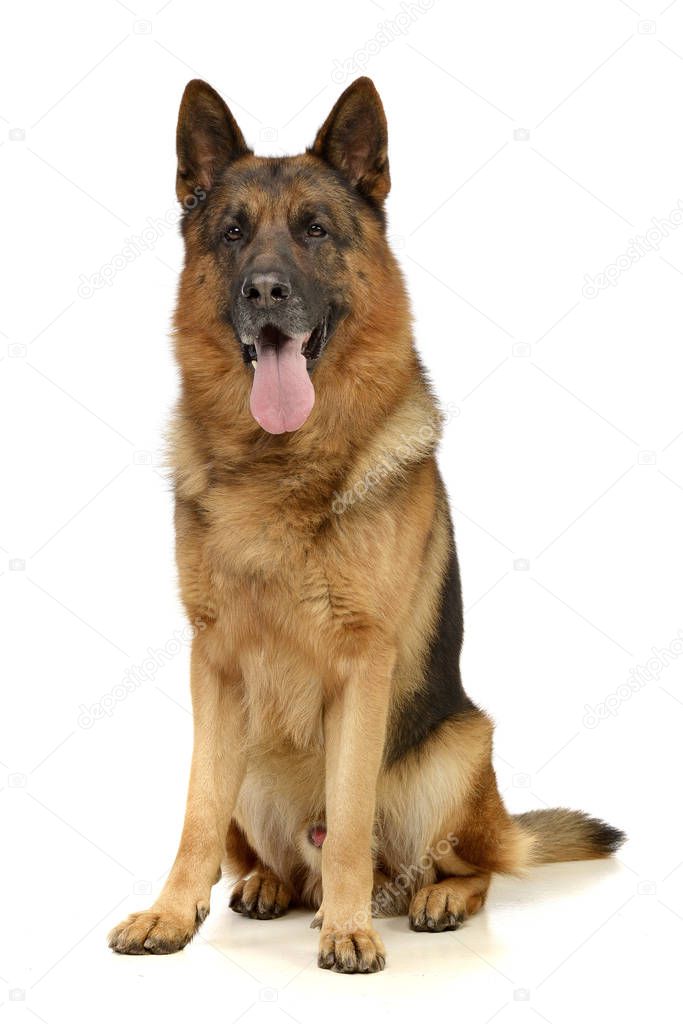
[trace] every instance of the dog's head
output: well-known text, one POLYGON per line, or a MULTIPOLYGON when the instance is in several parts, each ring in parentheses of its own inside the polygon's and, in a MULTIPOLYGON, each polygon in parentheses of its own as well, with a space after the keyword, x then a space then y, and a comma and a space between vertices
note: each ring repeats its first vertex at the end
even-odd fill
POLYGON ((343 322, 373 301, 368 260, 378 261, 377 244, 385 246, 382 204, 390 188, 386 121, 379 96, 371 80, 361 77, 346 90, 319 131, 312 147, 302 156, 282 158, 255 158, 227 105, 211 87, 198 79, 188 83, 181 103, 177 133, 177 194, 184 210, 183 228, 186 241, 186 276, 199 296, 198 304, 226 328, 224 344, 239 348, 243 357, 243 372, 252 376, 250 407, 255 420, 270 434, 296 430, 305 422, 313 406, 315 369, 343 322))

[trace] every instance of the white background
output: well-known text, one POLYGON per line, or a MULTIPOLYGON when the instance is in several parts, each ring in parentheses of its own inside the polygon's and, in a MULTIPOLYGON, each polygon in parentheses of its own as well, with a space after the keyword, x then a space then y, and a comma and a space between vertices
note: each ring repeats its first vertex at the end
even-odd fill
POLYGON ((6 4, 0 46, 0 164, 3 182, 0 367, 3 448, 0 571, 3 610, 0 808, 3 818, 0 1022, 144 1019, 269 1022, 390 1018, 438 1011, 472 1022, 670 1019, 683 939, 683 849, 679 787, 683 657, 665 658, 634 693, 622 686, 682 629, 683 406, 681 402, 683 233, 674 223, 683 193, 683 2, 606 0, 435 2, 407 22, 396 0, 242 4, 148 0, 6 4), (107 928, 152 900, 176 851, 190 754, 187 645, 182 644, 123 701, 111 697, 118 683, 184 628, 173 562, 172 500, 162 466, 163 432, 177 389, 167 332, 183 253, 174 223, 174 137, 177 106, 187 79, 202 76, 223 92, 258 154, 301 151, 361 63, 380 88, 389 118, 394 189, 389 199, 390 230, 412 293, 418 343, 443 403, 453 410, 440 455, 455 513, 466 606, 465 678, 468 691, 495 716, 498 781, 512 810, 558 804, 584 808, 628 830, 630 840, 615 862, 545 867, 523 880, 496 879, 486 911, 456 934, 415 935, 403 919, 379 923, 390 957, 383 976, 346 978, 319 971, 305 912, 268 924, 229 913, 224 885, 214 889, 212 916, 193 945, 175 957, 118 958, 105 948, 107 928), (628 245, 675 212, 644 256, 633 261, 628 245), (619 261, 621 273, 592 298, 584 283, 619 261), (147 231, 148 249, 121 268, 125 240, 147 231), (101 703, 110 713, 93 722, 82 709, 101 703), (88 281, 103 270, 111 284, 89 292, 88 281), (386 20, 397 39, 376 41, 386 20))

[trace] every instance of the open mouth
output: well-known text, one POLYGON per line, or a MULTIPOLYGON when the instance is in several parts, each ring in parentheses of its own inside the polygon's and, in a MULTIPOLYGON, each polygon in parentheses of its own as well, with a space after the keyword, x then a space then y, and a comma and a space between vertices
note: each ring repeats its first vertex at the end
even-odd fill
POLYGON ((242 343, 245 360, 253 366, 254 372, 250 401, 250 410, 254 418, 264 430, 275 435, 297 430, 305 423, 314 405, 315 395, 311 372, 322 352, 328 337, 328 315, 310 332, 289 334, 275 324, 265 324, 253 341, 242 343))
POLYGON ((323 351, 328 338, 329 317, 327 313, 309 334, 286 334, 277 324, 266 324, 259 331, 258 339, 253 342, 242 341, 242 351, 245 362, 251 364, 254 368, 258 358, 259 348, 279 347, 289 340, 301 337, 302 341, 301 353, 305 357, 308 371, 312 370, 323 351))

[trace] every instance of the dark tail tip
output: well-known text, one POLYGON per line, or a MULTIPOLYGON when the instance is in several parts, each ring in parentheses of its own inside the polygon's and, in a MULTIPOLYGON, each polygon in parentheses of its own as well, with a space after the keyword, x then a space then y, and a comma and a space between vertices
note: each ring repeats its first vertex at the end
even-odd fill
POLYGON ((602 850, 606 856, 616 852, 625 843, 627 836, 625 832, 599 819, 588 819, 590 826, 590 838, 597 849, 602 850))
POLYGON ((516 815, 515 819, 522 828, 534 841, 532 860, 536 863, 548 863, 608 857, 621 847, 627 838, 624 832, 600 819, 593 818, 583 812, 559 808, 549 808, 516 815))

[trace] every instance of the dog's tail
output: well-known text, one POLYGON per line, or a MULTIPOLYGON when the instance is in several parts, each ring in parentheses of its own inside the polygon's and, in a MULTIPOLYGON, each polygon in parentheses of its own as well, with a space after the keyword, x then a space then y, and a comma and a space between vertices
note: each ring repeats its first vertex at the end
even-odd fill
POLYGON ((537 864, 603 858, 607 857, 619 849, 626 839, 625 833, 599 819, 593 818, 583 812, 559 808, 536 810, 513 816, 515 822, 532 842, 529 859, 531 864, 537 864))

